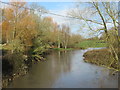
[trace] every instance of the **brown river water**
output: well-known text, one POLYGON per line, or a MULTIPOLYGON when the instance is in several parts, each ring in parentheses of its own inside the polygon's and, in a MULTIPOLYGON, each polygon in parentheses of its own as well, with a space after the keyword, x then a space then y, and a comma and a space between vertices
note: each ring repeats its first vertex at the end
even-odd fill
MULTIPOLYGON (((90 50, 94 49, 93 48, 89 48, 89 49, 84 50, 80 50, 62 51, 53 51, 48 55, 46 57, 47 61, 45 62, 41 62, 33 63, 31 69, 30 67, 30 71, 24 76, 19 77, 14 80, 8 87, 11 88, 117 88, 118 86, 118 77, 119 76, 115 75, 114 76, 110 74, 110 70, 107 69, 96 65, 84 62, 84 58, 83 55, 86 51, 90 50)), ((94 48, 95 49, 101 49, 99 48, 94 48)))

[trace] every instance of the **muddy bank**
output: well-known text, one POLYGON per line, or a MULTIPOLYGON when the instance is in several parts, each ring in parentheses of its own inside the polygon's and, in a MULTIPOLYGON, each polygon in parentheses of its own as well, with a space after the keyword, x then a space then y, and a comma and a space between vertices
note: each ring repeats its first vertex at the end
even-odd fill
POLYGON ((27 73, 28 67, 30 63, 30 60, 27 59, 29 58, 25 57, 27 56, 19 53, 15 53, 11 54, 12 53, 8 53, 2 56, 2 87, 7 87, 7 86, 9 83, 10 82, 13 80, 15 80, 13 79, 22 75, 25 75, 27 73))
POLYGON ((2 87, 4 88, 8 86, 10 82, 12 82, 14 79, 19 77, 22 76, 26 75, 30 69, 31 65, 32 67, 32 62, 45 61, 45 56, 51 52, 51 50, 46 50, 46 52, 44 52, 40 55, 41 59, 39 60, 38 60, 31 58, 31 55, 24 55, 21 53, 8 53, 8 51, 4 51, 3 49, 2 61, 2 87))

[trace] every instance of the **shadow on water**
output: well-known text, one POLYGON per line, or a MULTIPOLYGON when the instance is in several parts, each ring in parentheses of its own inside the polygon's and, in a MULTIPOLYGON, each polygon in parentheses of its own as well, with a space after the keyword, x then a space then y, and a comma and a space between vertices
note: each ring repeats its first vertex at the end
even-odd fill
MULTIPOLYGON (((47 60, 46 62, 33 63, 32 67, 27 75, 17 78, 9 85, 9 87, 14 88, 114 88, 118 87, 118 82, 117 75, 115 76, 109 75, 109 70, 102 67, 97 66, 92 64, 86 63, 82 60, 84 59, 83 54, 87 51, 92 49, 88 49, 86 50, 80 50, 62 51, 53 51, 48 55, 46 56, 47 60)), ((98 47, 97 49, 99 49, 98 47)))

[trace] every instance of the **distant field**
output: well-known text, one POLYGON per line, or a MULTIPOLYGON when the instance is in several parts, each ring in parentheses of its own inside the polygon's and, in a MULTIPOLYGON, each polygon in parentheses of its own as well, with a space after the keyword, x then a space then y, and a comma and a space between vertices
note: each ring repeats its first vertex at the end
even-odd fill
POLYGON ((83 41, 80 43, 76 45, 76 47, 85 48, 94 47, 92 48, 99 47, 106 47, 108 45, 102 40, 87 40, 83 41))

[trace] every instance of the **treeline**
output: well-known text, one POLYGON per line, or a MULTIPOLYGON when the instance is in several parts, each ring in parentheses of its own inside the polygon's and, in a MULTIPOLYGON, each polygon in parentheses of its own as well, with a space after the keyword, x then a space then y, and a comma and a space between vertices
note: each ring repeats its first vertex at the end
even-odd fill
POLYGON ((33 10, 34 9, 38 8, 44 11, 46 10, 41 7, 36 5, 32 5, 28 6, 27 3, 23 2, 10 2, 11 5, 6 6, 8 7, 2 8, 1 7, 2 13, 2 25, 1 23, 2 29, 2 39, 1 43, 3 47, 2 46, 3 54, 3 71, 6 71, 3 74, 7 75, 7 73, 11 73, 11 75, 16 72, 18 72, 22 69, 25 69, 26 67, 25 63, 28 63, 28 60, 43 60, 44 58, 40 56, 50 48, 66 48, 64 49, 71 48, 78 48, 74 46, 74 45, 82 40, 82 37, 78 34, 71 34, 71 31, 69 26, 64 24, 63 25, 59 25, 55 22, 53 20, 51 17, 42 17, 43 13, 40 13, 33 10), (32 8, 32 10, 26 9, 28 8, 27 7, 32 8), (26 7, 26 8, 22 8, 25 7, 26 7), (6 64, 7 62, 7 66, 6 64))

